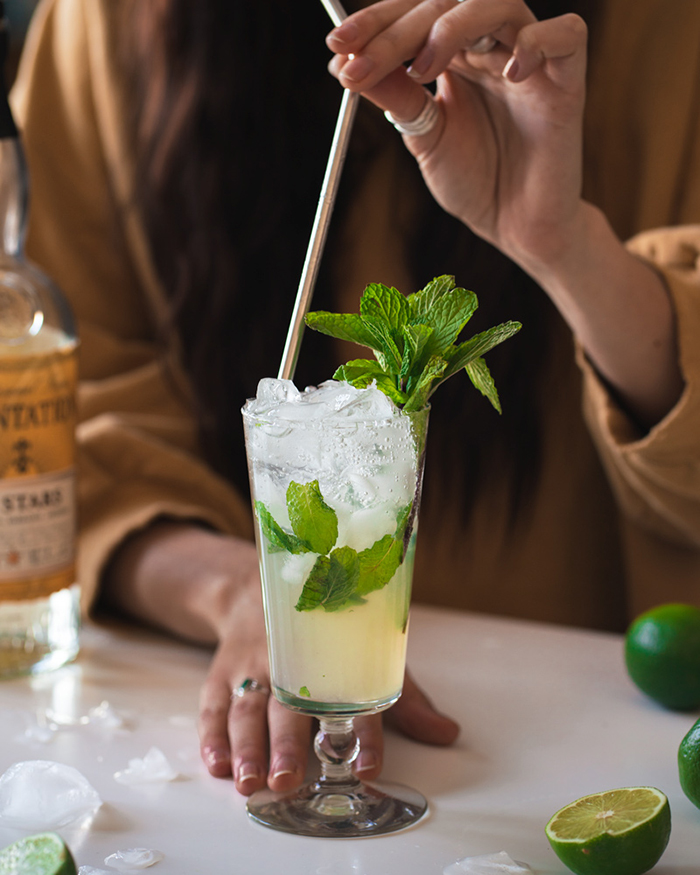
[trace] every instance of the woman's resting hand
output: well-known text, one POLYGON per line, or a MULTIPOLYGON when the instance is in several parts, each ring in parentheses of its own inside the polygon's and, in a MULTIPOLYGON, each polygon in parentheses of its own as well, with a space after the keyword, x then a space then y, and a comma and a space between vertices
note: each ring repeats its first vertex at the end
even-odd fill
MULTIPOLYGON (((198 643, 217 645, 200 697, 199 733, 201 755, 212 776, 233 776, 238 791, 247 795, 267 785, 278 792, 291 789, 303 782, 310 746, 312 720, 288 710, 264 692, 250 692, 232 699, 232 692, 245 678, 253 678, 269 688, 269 672, 257 554, 253 544, 185 523, 163 520, 127 542, 118 553, 105 579, 105 602, 132 616, 198 643)), ((416 740, 432 744, 451 744, 459 732, 454 721, 438 713, 408 674, 400 701, 385 715, 388 723, 416 740)), ((355 721, 362 748, 355 766, 366 779, 373 779, 381 772, 383 749, 382 719, 379 715, 355 721)))

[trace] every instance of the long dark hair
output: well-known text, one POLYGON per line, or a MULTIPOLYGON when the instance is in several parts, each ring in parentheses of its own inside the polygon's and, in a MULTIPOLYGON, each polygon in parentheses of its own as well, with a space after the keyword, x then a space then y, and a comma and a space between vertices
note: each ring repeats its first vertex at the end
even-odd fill
MULTIPOLYGON (((129 80, 130 122, 137 159, 137 195, 156 269, 171 304, 171 323, 164 329, 176 332, 193 386, 203 452, 214 468, 242 489, 248 488, 239 411, 245 399, 255 394, 258 378, 276 374, 306 248, 340 97, 339 86, 324 69, 330 56, 322 40, 330 25, 318 0, 292 6, 287 0, 133 0, 123 3, 123 55, 129 80)), ((438 274, 450 273, 478 294, 481 306, 472 323, 475 330, 512 318, 524 322, 523 332, 488 357, 505 408, 501 419, 461 377, 452 378, 438 393, 431 418, 431 474, 443 499, 445 490, 456 493, 468 514, 469 499, 495 460, 510 467, 512 513, 522 506, 539 469, 539 380, 546 366, 551 325, 558 317, 545 296, 517 267, 442 211, 428 194, 413 161, 379 113, 365 104, 357 121, 313 307, 337 309, 327 271, 337 249, 337 229, 366 164, 389 136, 396 140, 402 183, 416 186, 420 219, 406 236, 405 257, 416 289, 438 274)), ((333 349, 328 339, 306 332, 296 377, 299 386, 318 382, 333 374, 333 349)), ((543 19, 570 9, 589 15, 592 0, 539 0, 530 6, 543 19)))

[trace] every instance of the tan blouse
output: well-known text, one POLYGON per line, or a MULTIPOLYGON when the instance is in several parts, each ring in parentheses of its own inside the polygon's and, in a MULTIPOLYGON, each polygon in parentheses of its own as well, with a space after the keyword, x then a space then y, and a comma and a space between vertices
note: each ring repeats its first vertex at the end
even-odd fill
MULTIPOLYGON (((623 237, 645 231, 628 245, 657 266, 667 280, 677 311, 681 363, 687 386, 676 408, 647 435, 641 438, 584 361, 563 321, 555 345, 555 360, 546 389, 550 403, 543 427, 544 468, 527 518, 511 533, 505 525, 507 482, 490 482, 488 493, 475 497, 475 511, 467 529, 452 516, 427 507, 421 518, 415 587, 417 599, 470 609, 601 628, 618 628, 640 609, 671 599, 700 602, 700 226, 700 83, 700 2, 676 0, 670 16, 666 0, 611 0, 594 50, 587 124, 587 196, 604 208, 623 237)), ((80 322, 82 382, 80 392, 80 574, 86 610, 92 602, 106 561, 125 536, 162 514, 206 521, 224 532, 252 537, 251 513, 246 501, 207 467, 199 455, 185 376, 179 371, 177 390, 165 375, 156 342, 156 326, 166 306, 131 197, 132 165, 123 126, 109 0, 43 0, 35 16, 12 99, 24 135, 33 183, 29 254, 57 280, 69 297, 80 322)), ((406 288, 391 211, 377 208, 396 168, 381 160, 370 171, 345 230, 346 263, 337 265, 339 302, 353 310, 367 281, 380 281, 406 288)))

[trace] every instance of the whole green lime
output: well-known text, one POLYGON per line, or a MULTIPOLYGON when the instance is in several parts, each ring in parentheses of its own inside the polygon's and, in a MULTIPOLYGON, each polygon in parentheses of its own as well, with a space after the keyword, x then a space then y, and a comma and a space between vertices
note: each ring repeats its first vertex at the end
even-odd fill
POLYGON ((696 807, 700 808, 700 718, 694 724, 680 743, 678 754, 678 765, 680 784, 687 797, 696 807))
POLYGON ((653 787, 632 787, 612 790, 581 797, 555 813, 546 826, 545 831, 551 846, 561 861, 576 875, 642 875, 650 870, 661 857, 669 841, 671 830, 670 808, 665 794, 653 787))
POLYGON ((625 662, 630 677, 645 694, 666 707, 675 710, 691 710, 700 706, 700 608, 686 604, 671 603, 658 606, 637 617, 628 628, 625 638, 625 662))

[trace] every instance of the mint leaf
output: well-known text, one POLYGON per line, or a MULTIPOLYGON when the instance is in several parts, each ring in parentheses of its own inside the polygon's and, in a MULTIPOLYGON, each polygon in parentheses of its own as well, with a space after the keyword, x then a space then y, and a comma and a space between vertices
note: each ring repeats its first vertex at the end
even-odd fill
POLYGON ((307 686, 306 687, 305 685, 300 687, 299 692, 299 696, 301 697, 310 698, 311 695, 309 690, 307 686))
POLYGON ((435 304, 431 311, 426 317, 428 324, 434 327, 433 345, 435 350, 441 352, 452 345, 477 308, 478 304, 476 295, 472 292, 460 288, 456 288, 441 297, 435 304))
POLYGON ((321 605, 326 592, 327 587, 328 575, 330 567, 330 559, 326 556, 319 556, 311 570, 303 586, 303 588, 295 608, 298 612, 311 610, 321 605))
POLYGON ((269 544, 270 551, 273 552, 283 550, 294 554, 298 554, 308 552, 308 548, 296 537, 284 531, 274 519, 272 515, 262 501, 256 501, 254 506, 259 519, 262 531, 269 544))
POLYGON ((397 289, 377 283, 371 283, 366 288, 360 302, 360 314, 364 320, 371 319, 377 320, 391 328, 401 328, 408 320, 410 313, 410 308, 406 299, 397 289))
POLYGON ((391 327, 378 319, 368 318, 365 321, 366 326, 370 329, 376 338, 381 356, 377 356, 383 368, 391 374, 397 374, 400 372, 402 360, 402 353, 397 344, 391 327))
POLYGON ((338 537, 338 522, 336 512, 324 502, 319 486, 318 479, 302 485, 291 480, 286 493, 287 507, 291 525, 297 537, 313 552, 326 555, 333 547, 338 537))
POLYGON ((441 378, 447 366, 447 362, 442 358, 438 356, 433 356, 429 360, 403 408, 405 412, 414 412, 422 409, 426 406, 428 399, 434 390, 433 383, 441 378))
POLYGON ((358 314, 337 314, 324 311, 309 312, 305 317, 305 323, 311 328, 327 335, 371 348, 380 350, 377 339, 358 314))
POLYGON ((339 380, 343 380, 359 388, 363 388, 376 379, 387 376, 380 364, 376 360, 366 359, 356 359, 348 362, 337 369, 334 375, 334 379, 339 380))
POLYGON ((333 376, 337 380, 343 380, 358 388, 364 388, 376 380, 377 387, 393 400, 399 406, 403 405, 408 396, 398 388, 390 376, 386 374, 377 361, 359 359, 351 361, 337 369, 333 376))
POLYGON ((434 329, 428 325, 420 323, 403 326, 403 339, 404 343, 402 363, 400 373, 400 378, 406 378, 421 373, 428 356, 434 333, 434 329))
POLYGON ((449 358, 449 365, 445 379, 465 367, 471 361, 482 356, 491 349, 517 333, 522 327, 521 323, 511 321, 488 329, 474 336, 457 347, 449 358))
POLYGON ((455 287, 455 281, 453 276, 445 275, 434 279, 422 290, 414 294, 408 295, 407 300, 409 307, 414 318, 428 317, 433 307, 440 297, 455 287))
POLYGON ((300 596, 295 607, 297 611, 306 611, 321 607, 330 612, 343 607, 355 594, 360 572, 360 566, 357 552, 349 547, 341 547, 331 553, 330 557, 319 556, 304 585, 300 596))
POLYGON ((495 384, 485 361, 481 358, 478 358, 466 365, 465 369, 473 385, 485 396, 486 396, 496 410, 501 413, 501 407, 495 384))
POLYGON ((391 580, 403 559, 403 542, 390 535, 386 535, 371 546, 358 554, 360 571, 357 586, 357 593, 364 595, 382 588, 391 580))
POLYGON ((332 314, 322 311, 306 314, 306 325, 331 336, 361 344, 373 350, 377 364, 367 359, 356 359, 336 371, 335 378, 363 388, 376 380, 377 387, 408 413, 425 408, 431 395, 441 383, 464 368, 475 385, 500 412, 500 402, 490 373, 481 360, 484 354, 520 330, 520 322, 507 322, 476 335, 465 342, 458 343, 459 336, 479 305, 475 293, 456 286, 453 276, 445 275, 436 278, 420 291, 405 297, 394 288, 377 283, 369 284, 362 295, 359 314, 332 314))

